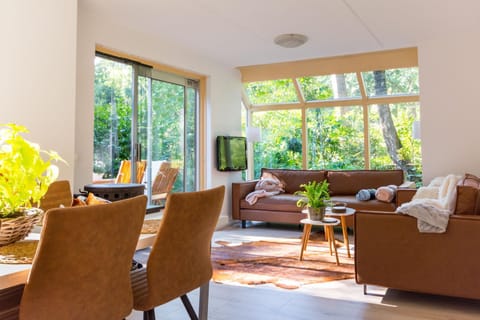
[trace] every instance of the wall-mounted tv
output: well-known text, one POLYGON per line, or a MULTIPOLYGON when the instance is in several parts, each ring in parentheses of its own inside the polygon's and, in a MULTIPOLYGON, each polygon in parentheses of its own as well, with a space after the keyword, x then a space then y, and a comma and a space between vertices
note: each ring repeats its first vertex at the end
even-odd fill
POLYGON ((247 145, 245 137, 225 136, 217 136, 217 169, 220 171, 239 171, 247 169, 247 145))

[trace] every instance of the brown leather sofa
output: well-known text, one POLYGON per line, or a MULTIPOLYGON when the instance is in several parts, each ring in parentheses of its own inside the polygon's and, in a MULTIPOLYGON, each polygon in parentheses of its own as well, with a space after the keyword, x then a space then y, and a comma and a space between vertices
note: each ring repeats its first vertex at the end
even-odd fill
POLYGON ((374 285, 408 291, 476 299, 480 299, 480 279, 478 275, 480 268, 480 260, 476 254, 480 240, 480 215, 451 215, 446 233, 419 233, 417 226, 417 220, 410 216, 387 212, 364 212, 360 211, 355 214, 355 263, 356 283, 366 285, 374 285))
MULTIPOLYGON (((395 211, 398 201, 404 197, 397 191, 397 201, 388 203, 375 200, 363 201, 358 201, 355 196, 360 189, 376 188, 388 185, 395 185, 400 186, 404 181, 404 174, 402 170, 307 170, 273 169, 262 168, 262 176, 265 171, 271 173, 285 182, 285 193, 269 197, 260 198, 253 206, 244 199, 250 192, 254 191, 258 180, 239 182, 232 183, 232 219, 242 220, 242 227, 246 228, 246 220, 296 224, 306 216, 301 213, 302 208, 297 207, 296 202, 300 198, 293 193, 300 189, 300 185, 315 180, 320 182, 326 179, 329 183, 329 189, 332 200, 344 202, 350 207, 359 210, 390 211, 395 211)), ((353 228, 353 217, 349 216, 347 220, 348 227, 353 228)), ((405 193, 409 200, 415 191, 409 190, 405 193)))

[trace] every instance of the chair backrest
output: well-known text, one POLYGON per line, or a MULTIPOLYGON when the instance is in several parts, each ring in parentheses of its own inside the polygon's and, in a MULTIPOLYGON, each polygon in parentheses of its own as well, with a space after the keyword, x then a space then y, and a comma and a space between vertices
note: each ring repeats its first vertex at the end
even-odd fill
POLYGON ((194 192, 172 193, 168 195, 162 220, 147 263, 147 276, 149 287, 149 293, 148 302, 153 306, 157 306, 182 295, 196 288, 209 281, 212 275, 212 269, 210 253, 211 241, 221 210, 226 186, 220 186, 207 190, 194 192))
POLYGON ((133 297, 130 281, 130 271, 135 248, 138 241, 146 210, 146 196, 142 195, 137 197, 102 205, 50 209, 46 214, 37 250, 20 304, 20 319, 34 319, 38 320, 55 319, 121 319, 130 314, 133 306, 133 297))
MULTIPOLYGON (((115 180, 115 183, 132 183, 131 178, 131 161, 129 160, 122 160, 119 169, 117 176, 115 180)), ((136 162, 136 179, 133 183, 142 183, 144 176, 146 168, 146 164, 147 164, 145 160, 141 160, 136 162)))
POLYGON ((73 198, 69 180, 58 180, 51 183, 48 189, 46 194, 44 196, 40 201, 39 206, 44 212, 52 208, 59 208, 60 206, 67 207, 71 207, 73 198))
POLYGON ((156 176, 154 181, 152 185, 152 199, 157 200, 161 198, 166 198, 166 195, 171 192, 177 176, 179 172, 178 168, 169 167, 169 168, 160 169, 156 176), (160 197, 155 197, 158 195, 160 197))

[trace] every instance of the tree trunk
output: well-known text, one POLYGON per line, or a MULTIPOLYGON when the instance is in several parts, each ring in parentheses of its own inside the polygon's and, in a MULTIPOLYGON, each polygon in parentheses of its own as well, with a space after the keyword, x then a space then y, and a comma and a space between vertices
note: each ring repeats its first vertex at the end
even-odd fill
MULTIPOLYGON (((387 149, 387 151, 390 157, 395 164, 406 172, 407 168, 405 163, 399 159, 398 155, 398 151, 402 146, 395 125, 394 125, 390 110, 389 105, 383 104, 379 104, 378 107, 380 122, 384 139, 387 149)), ((375 88, 375 92, 377 96, 387 95, 387 90, 385 76, 385 71, 381 70, 382 71, 374 71, 375 88)))

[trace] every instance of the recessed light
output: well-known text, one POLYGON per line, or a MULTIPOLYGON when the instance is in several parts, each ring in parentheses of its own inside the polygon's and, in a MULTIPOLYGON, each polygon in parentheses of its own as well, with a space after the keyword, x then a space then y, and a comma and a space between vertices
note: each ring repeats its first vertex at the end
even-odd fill
POLYGON ((307 42, 308 38, 306 35, 300 34, 296 34, 292 33, 290 34, 283 34, 279 35, 274 39, 274 43, 280 46, 287 48, 293 48, 298 47, 302 45, 307 42))

